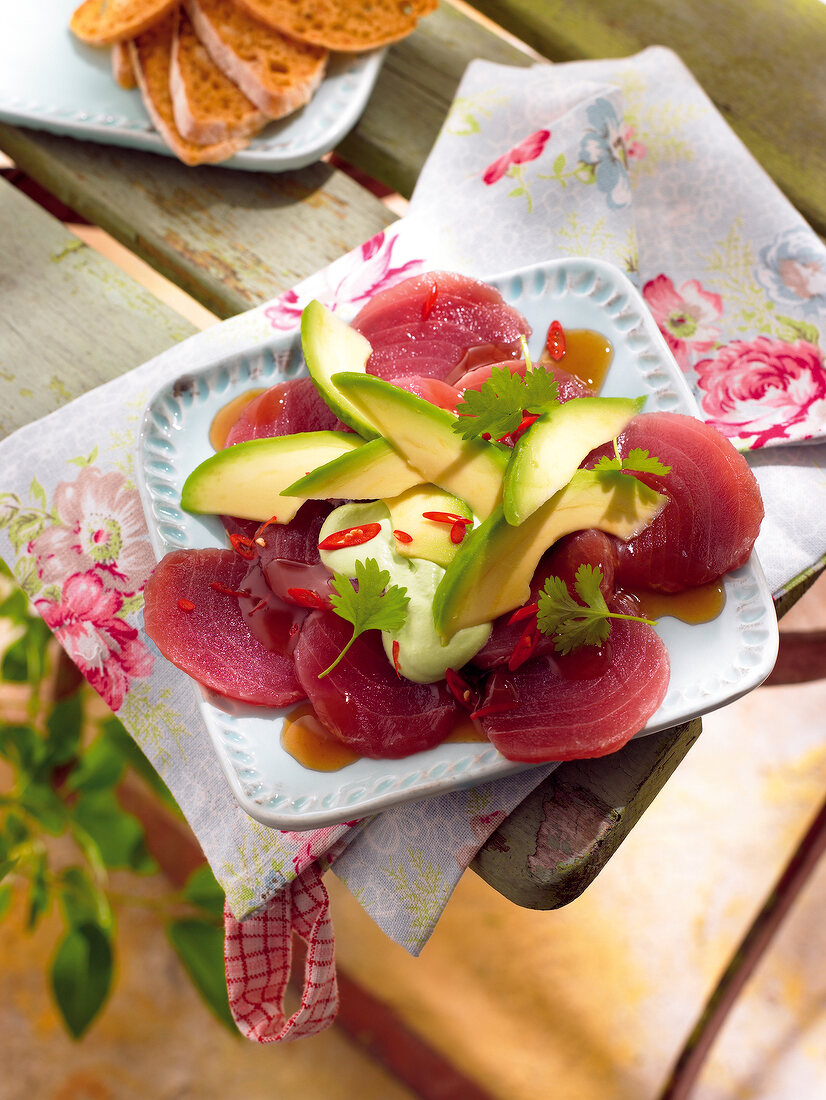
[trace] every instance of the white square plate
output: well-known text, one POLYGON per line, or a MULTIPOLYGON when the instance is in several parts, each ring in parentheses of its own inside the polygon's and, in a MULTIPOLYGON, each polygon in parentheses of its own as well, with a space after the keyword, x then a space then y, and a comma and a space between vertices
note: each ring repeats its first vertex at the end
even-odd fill
MULTIPOLYGON (((0 38, 0 121, 102 143, 142 149, 174 157, 153 127, 138 90, 124 90, 113 80, 109 49, 91 47, 78 40, 69 30, 69 20, 80 0, 37 0, 36 15, 24 4, 5 2, 2 17, 3 29, 0 38)), ((252 140, 250 146, 223 163, 222 167, 273 172, 292 170, 314 162, 334 147, 357 122, 371 93, 387 51, 381 50, 357 56, 331 55, 325 78, 309 104, 281 121, 272 122, 252 140)))
MULTIPOLYGON (((399 760, 360 760, 335 773, 306 770, 281 748, 280 735, 285 711, 238 706, 220 709, 201 697, 201 709, 222 766, 241 806, 253 817, 270 826, 292 830, 312 829, 371 814, 398 803, 494 779, 526 767, 507 760, 487 743, 451 743, 399 760)), ((207 437, 213 415, 237 394, 305 373, 298 333, 275 336, 268 345, 218 360, 203 370, 177 378, 162 387, 148 403, 141 431, 137 466, 141 493, 157 557, 175 549, 227 545, 223 528, 215 518, 188 514, 180 509, 181 488, 189 472, 212 453, 207 437)), ((679 369, 638 292, 619 270, 600 261, 576 259, 553 261, 488 279, 532 324, 531 355, 538 359, 550 321, 557 318, 565 328, 592 328, 605 335, 614 347, 613 363, 601 392, 606 396, 647 396, 646 411, 696 412, 696 406, 679 369)), ((773 602, 755 554, 747 564, 725 577, 726 603, 720 615, 710 623, 690 625, 665 617, 656 626, 667 647, 672 665, 668 694, 641 734, 666 729, 729 703, 761 684, 774 665, 779 641, 773 602)))

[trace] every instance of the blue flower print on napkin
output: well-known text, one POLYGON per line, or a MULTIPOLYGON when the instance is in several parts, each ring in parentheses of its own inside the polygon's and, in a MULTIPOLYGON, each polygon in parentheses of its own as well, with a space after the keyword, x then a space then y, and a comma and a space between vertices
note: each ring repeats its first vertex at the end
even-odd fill
POLYGON ((799 226, 783 232, 770 244, 760 250, 761 265, 755 272, 758 280, 776 302, 799 307, 808 315, 815 315, 826 306, 826 250, 807 227, 799 226))
POLYGON ((622 123, 613 106, 607 99, 600 98, 587 108, 587 117, 591 127, 585 131, 580 148, 579 159, 593 168, 598 189, 606 195, 609 209, 621 209, 631 202, 631 190, 627 167, 627 156, 622 131, 622 123))

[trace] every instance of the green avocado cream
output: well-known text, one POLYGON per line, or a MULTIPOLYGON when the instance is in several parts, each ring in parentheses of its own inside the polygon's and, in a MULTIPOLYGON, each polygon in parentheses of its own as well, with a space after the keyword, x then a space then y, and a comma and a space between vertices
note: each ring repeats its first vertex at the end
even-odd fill
POLYGON ((406 589, 409 600, 406 621, 400 630, 394 633, 382 631, 384 649, 391 664, 393 641, 399 642, 398 660, 400 673, 410 681, 428 683, 443 679, 447 668, 458 669, 471 660, 488 639, 491 631, 491 622, 459 630, 446 645, 442 645, 434 627, 432 609, 434 594, 445 570, 431 561, 404 557, 396 552, 389 510, 382 502, 357 502, 346 504, 334 510, 326 520, 319 535, 319 543, 334 532, 370 523, 379 523, 381 531, 369 542, 356 546, 320 551, 322 562, 329 569, 355 579, 355 562, 374 558, 380 569, 389 571, 391 583, 406 589))

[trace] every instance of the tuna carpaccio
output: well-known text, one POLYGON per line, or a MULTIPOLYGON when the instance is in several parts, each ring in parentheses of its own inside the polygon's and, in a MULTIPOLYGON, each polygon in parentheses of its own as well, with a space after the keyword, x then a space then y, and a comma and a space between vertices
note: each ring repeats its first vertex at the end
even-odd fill
MULTIPOLYGON (((318 558, 317 533, 331 505, 308 501, 289 525, 258 525, 225 518, 233 549, 174 551, 158 564, 144 591, 146 631, 167 658, 212 692, 261 706, 284 706, 307 697, 333 734, 365 757, 398 757, 436 745, 471 717, 505 757, 523 762, 593 757, 616 751, 645 725, 665 697, 669 676, 668 652, 652 626, 615 620, 608 643, 559 656, 549 638, 537 635, 529 613, 503 616, 475 661, 436 685, 413 684, 399 676, 370 634, 360 637, 329 677, 317 677, 348 639, 351 628, 330 609, 326 571, 318 558), (535 634, 526 650, 523 641, 532 627, 535 634)), ((617 441, 620 454, 642 447, 671 467, 668 476, 637 475, 669 498, 665 509, 647 529, 627 543, 593 531, 572 534, 550 549, 537 567, 531 601, 548 575, 561 575, 571 588, 578 563, 600 565, 603 593, 614 610, 630 608, 623 586, 645 586, 671 592, 717 579, 749 558, 764 513, 757 483, 744 458, 716 430, 688 416, 658 412, 636 416, 617 441)), ((449 272, 412 277, 374 296, 351 323, 374 347, 366 369, 445 408, 459 401, 466 384, 478 388, 492 363, 525 372, 519 336, 530 332, 526 321, 489 285, 449 272)), ((227 446, 255 437, 341 427, 308 378, 280 382, 246 409, 228 435, 227 446)), ((583 393, 581 386, 567 379, 560 387, 560 400, 583 393)))

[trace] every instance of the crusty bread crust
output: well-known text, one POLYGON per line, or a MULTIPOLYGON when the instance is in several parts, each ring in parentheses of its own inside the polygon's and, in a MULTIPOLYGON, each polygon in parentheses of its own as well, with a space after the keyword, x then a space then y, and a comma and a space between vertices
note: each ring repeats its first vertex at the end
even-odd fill
POLYGON ((324 76, 329 51, 309 44, 298 42, 268 27, 248 14, 233 0, 184 0, 184 5, 197 34, 215 62, 270 119, 284 117, 309 102, 324 76))
POLYGON ((187 140, 180 134, 175 123, 169 82, 173 36, 178 12, 174 12, 157 25, 129 43, 130 56, 147 111, 156 129, 178 158, 187 165, 212 164, 226 160, 249 143, 249 136, 238 137, 211 144, 198 144, 187 140))
POLYGON ((136 88, 137 84, 127 43, 120 42, 114 44, 111 48, 111 57, 113 78, 120 87, 129 90, 136 88))
POLYGON ((170 91, 175 122, 178 130, 185 139, 200 144, 210 144, 257 133, 269 119, 229 78, 214 62, 198 37, 185 11, 181 8, 173 39, 170 66, 170 91))
POLYGON ((340 52, 358 52, 383 46, 402 39, 414 30, 419 18, 436 9, 437 0, 238 0, 239 4, 253 16, 273 28, 300 40, 340 52))
POLYGON ((147 31, 178 6, 179 0, 83 0, 70 19, 70 28, 77 37, 90 45, 105 46, 127 41, 147 31))

